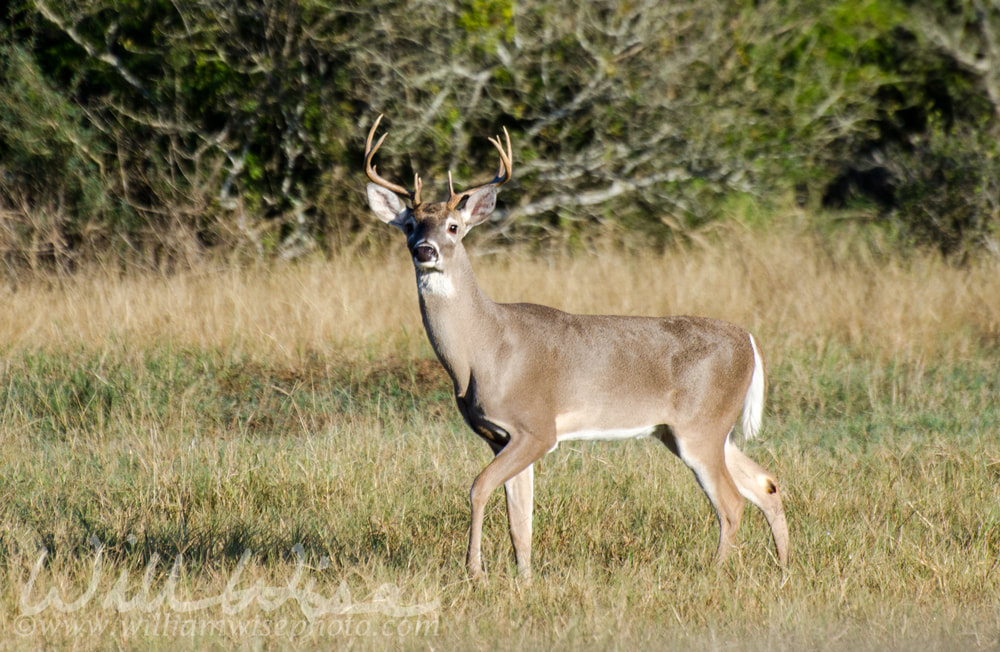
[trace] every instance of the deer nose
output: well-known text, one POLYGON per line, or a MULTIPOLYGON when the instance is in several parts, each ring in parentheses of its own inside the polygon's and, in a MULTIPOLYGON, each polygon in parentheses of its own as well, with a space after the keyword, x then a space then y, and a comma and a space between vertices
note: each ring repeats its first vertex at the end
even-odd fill
POLYGON ((424 264, 436 262, 438 255, 436 248, 425 242, 417 245, 414 249, 414 256, 419 263, 424 264))

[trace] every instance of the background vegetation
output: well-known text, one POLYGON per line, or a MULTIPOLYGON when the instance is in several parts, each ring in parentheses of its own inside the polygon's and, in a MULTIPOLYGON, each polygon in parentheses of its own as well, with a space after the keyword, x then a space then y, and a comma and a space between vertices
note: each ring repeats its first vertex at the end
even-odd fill
POLYGON ((899 247, 929 245, 962 262, 969 253, 997 252, 1000 199, 1000 5, 994 0, 693 1, 580 2, 486 0, 331 2, 312 0, 177 3, 164 0, 15 0, 0 18, 0 248, 9 275, 26 266, 71 267, 98 254, 169 268, 213 253, 295 257, 315 248, 328 253, 378 239, 364 208, 359 171, 363 135, 378 113, 386 113, 393 132, 380 168, 404 182, 417 170, 440 192, 448 168, 467 184, 490 172, 495 164, 484 138, 506 124, 515 140, 517 174, 488 236, 574 243, 609 236, 635 243, 660 244, 736 214, 762 220, 776 207, 809 206, 824 233, 847 218, 872 225, 899 247))

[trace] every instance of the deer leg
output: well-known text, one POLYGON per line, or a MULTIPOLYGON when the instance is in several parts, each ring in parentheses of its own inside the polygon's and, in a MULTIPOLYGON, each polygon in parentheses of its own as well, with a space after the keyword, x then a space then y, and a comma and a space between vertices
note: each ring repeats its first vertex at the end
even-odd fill
POLYGON ((726 459, 723 447, 704 444, 718 438, 690 432, 674 432, 672 442, 660 437, 684 462, 692 471, 716 512, 720 530, 719 542, 715 558, 716 564, 721 564, 728 556, 735 543, 735 537, 741 521, 745 503, 726 465, 726 459), (692 444, 683 442, 696 442, 692 444))
POLYGON ((508 519, 511 539, 515 554, 518 574, 528 583, 531 579, 531 566, 530 562, 531 552, 533 497, 533 463, 506 482, 504 486, 506 495, 508 519))
MULTIPOLYGON (((473 579, 483 579, 485 575, 482 565, 481 550, 482 530, 485 506, 490 496, 495 489, 525 471, 549 449, 540 440, 529 436, 516 437, 513 433, 509 442, 475 479, 470 492, 471 516, 469 547, 467 557, 467 569, 473 579)), ((527 481, 517 479, 515 492, 520 496, 530 492, 519 491, 527 481)), ((527 553, 530 548, 530 519, 529 519, 527 546, 522 548, 527 553)), ((524 535, 523 522, 518 518, 518 535, 524 535)), ((518 510, 519 516, 524 516, 524 509, 518 510)), ((514 538, 514 526, 510 530, 514 538)), ((526 477, 531 478, 530 471, 526 477)), ((530 517, 530 506, 527 513, 530 517)), ((521 565, 518 558, 519 571, 521 565)), ((517 503, 523 507, 523 503, 517 503)))
POLYGON ((763 512, 769 524, 776 549, 779 562, 782 566, 787 564, 789 553, 789 535, 780 492, 775 478, 728 441, 725 447, 725 461, 741 494, 763 512))

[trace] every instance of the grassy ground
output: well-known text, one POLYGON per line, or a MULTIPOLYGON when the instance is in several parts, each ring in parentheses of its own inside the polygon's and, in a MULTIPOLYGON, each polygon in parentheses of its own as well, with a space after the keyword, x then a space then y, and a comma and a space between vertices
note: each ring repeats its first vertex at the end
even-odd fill
POLYGON ((475 262, 481 283, 497 300, 528 299, 576 311, 645 314, 694 313, 727 318, 755 330, 771 363, 771 390, 762 437, 745 448, 782 481, 794 552, 787 573, 776 567, 764 518, 748 509, 737 554, 720 569, 710 565, 718 531, 710 508, 688 471, 655 441, 562 445, 537 465, 533 586, 521 586, 515 575, 500 491, 490 504, 483 536, 489 582, 477 586, 464 578, 469 485, 489 458, 487 448, 465 429, 422 332, 409 264, 402 254, 252 270, 217 269, 170 276, 96 272, 0 289, 0 558, 0 630, 8 647, 281 647, 347 644, 361 648, 662 648, 666 643, 698 649, 996 649, 1000 644, 1000 270, 996 263, 956 269, 922 256, 903 261, 818 245, 808 237, 732 234, 719 243, 653 256, 608 251, 574 258, 481 257, 475 262))

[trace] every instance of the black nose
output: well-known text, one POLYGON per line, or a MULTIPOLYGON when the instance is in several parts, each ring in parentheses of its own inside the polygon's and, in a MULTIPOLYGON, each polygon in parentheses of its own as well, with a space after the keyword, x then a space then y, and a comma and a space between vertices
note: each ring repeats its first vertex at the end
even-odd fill
POLYGON ((429 263, 437 261, 438 255, 436 249, 429 244, 423 243, 417 245, 414 250, 414 256, 419 263, 429 263))

